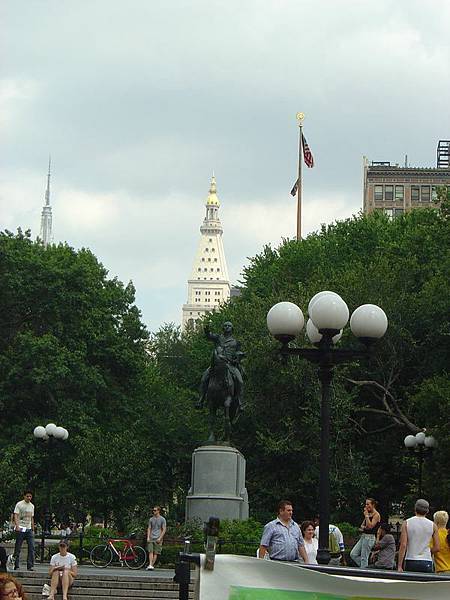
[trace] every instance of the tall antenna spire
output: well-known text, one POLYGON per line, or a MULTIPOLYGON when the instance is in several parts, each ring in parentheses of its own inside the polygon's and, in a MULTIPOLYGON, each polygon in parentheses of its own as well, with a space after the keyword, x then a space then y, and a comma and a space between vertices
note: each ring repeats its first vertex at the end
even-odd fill
POLYGON ((45 204, 42 211, 41 216, 40 238, 46 248, 53 241, 52 234, 52 209, 50 205, 50 188, 51 166, 51 156, 49 155, 48 171, 47 178, 47 185, 45 193, 45 204))
POLYGON ((46 206, 50 206, 50 186, 51 166, 51 155, 49 155, 48 169, 47 180, 47 186, 45 194, 46 206))

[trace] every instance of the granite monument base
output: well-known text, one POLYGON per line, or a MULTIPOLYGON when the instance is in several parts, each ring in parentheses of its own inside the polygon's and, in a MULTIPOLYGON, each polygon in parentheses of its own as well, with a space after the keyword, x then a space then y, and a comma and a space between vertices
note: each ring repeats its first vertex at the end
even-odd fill
POLYGON ((192 467, 191 484, 186 501, 186 522, 195 518, 199 518, 206 523, 211 515, 223 519, 232 519, 247 520, 249 513, 248 495, 245 485, 245 472, 246 462, 244 456, 235 448, 224 445, 207 445, 197 448, 192 454, 192 467))

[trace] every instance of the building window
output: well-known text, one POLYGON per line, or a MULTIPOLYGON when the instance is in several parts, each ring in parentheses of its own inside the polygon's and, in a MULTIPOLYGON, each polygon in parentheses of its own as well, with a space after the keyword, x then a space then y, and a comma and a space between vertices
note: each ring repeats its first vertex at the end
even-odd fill
POLYGON ((404 186, 402 185, 396 185, 395 188, 395 200, 401 202, 403 202, 404 198, 404 186))
POLYGON ((209 238, 209 242, 211 243, 212 242, 212 238, 209 238))
POLYGON ((397 217, 402 216, 404 212, 403 208, 395 208, 394 211, 395 217, 397 217))
POLYGON ((202 262, 206 261, 205 260, 204 256, 203 258, 202 256, 202 262))
POLYGON ((208 271, 207 270, 207 268, 204 268, 204 272, 208 271))
POLYGON ((211 258, 208 258, 208 262, 211 262, 211 258))
POLYGON ((214 262, 217 262, 219 260, 216 258, 214 258, 214 262))
POLYGON ((421 186, 421 201, 424 202, 430 202, 430 186, 421 186))
POLYGON ((209 270, 212 272, 215 270, 212 268, 209 270))
POLYGON ((375 185, 374 188, 374 197, 375 201, 382 201, 383 199, 383 186, 381 185, 375 185))
POLYGON ((204 251, 207 252, 210 250, 206 247, 204 251))
POLYGON ((215 248, 211 248, 211 252, 215 252, 215 248))
POLYGON ((393 185, 386 185, 385 188, 385 194, 384 199, 387 201, 393 201, 393 185))
POLYGON ((386 210, 384 211, 388 218, 392 219, 393 215, 393 209, 391 208, 386 208, 388 209, 384 209, 386 210))
POLYGON ((432 186, 432 190, 431 199, 433 202, 437 202, 438 198, 437 192, 437 188, 436 186, 432 186))
POLYGON ((219 272, 220 270, 220 268, 217 268, 216 271, 219 272))
POLYGON ((411 186, 411 201, 414 202, 418 202, 419 200, 419 187, 417 186, 411 186))
POLYGON ((201 268, 198 268, 199 273, 201 270, 201 268))

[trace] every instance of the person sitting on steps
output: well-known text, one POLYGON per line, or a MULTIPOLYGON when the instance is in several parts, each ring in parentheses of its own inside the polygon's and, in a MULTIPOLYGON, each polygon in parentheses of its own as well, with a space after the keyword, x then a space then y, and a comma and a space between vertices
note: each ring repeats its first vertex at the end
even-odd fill
POLYGON ((72 553, 68 552, 68 543, 64 540, 59 541, 59 552, 51 557, 50 564, 49 575, 51 576, 49 600, 54 600, 58 587, 62 589, 63 600, 67 600, 68 589, 73 585, 74 580, 77 575, 77 564, 76 557, 72 553))

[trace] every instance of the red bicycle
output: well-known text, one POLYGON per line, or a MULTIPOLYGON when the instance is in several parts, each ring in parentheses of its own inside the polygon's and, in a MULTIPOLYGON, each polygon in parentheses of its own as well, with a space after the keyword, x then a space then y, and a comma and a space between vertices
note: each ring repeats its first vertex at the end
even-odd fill
POLYGON ((105 544, 100 544, 94 547, 90 554, 90 560, 94 566, 102 568, 106 567, 112 563, 114 559, 118 560, 121 566, 124 564, 131 569, 139 569, 145 565, 147 557, 146 552, 141 546, 135 545, 133 539, 127 538, 117 538, 115 539, 109 538, 105 544), (121 544, 118 548, 114 544, 121 544))

